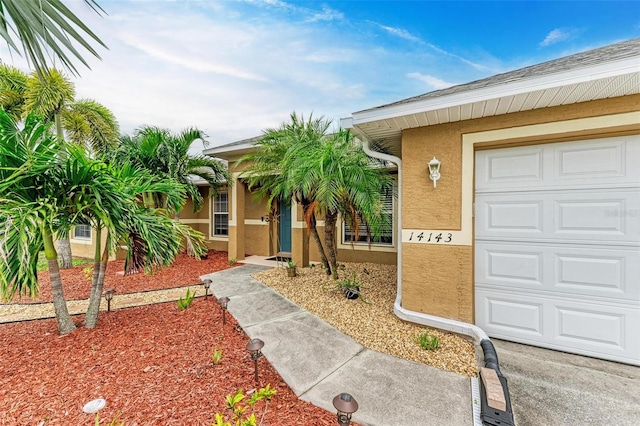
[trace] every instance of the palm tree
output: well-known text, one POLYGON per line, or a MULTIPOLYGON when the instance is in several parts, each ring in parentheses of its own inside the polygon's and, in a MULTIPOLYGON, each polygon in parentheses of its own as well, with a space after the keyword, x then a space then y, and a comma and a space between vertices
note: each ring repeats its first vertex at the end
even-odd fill
MULTIPOLYGON (((59 0, 0 0, 0 35, 6 42, 10 49, 18 53, 24 53, 39 75, 45 75, 48 68, 47 60, 48 52, 44 51, 48 48, 53 56, 59 59, 65 68, 77 75, 77 70, 73 64, 72 57, 89 67, 86 61, 76 47, 81 46, 93 56, 100 57, 85 37, 106 48, 105 44, 75 15, 59 0)), ((85 0, 85 3, 99 15, 105 12, 98 4, 96 0, 85 0)))
POLYGON ((367 155, 348 130, 339 129, 336 133, 321 139, 320 143, 311 146, 294 145, 288 153, 288 157, 295 158, 295 164, 287 178, 297 185, 303 194, 312 194, 316 208, 325 214, 325 244, 329 257, 331 272, 334 279, 338 279, 336 241, 336 225, 339 214, 357 231, 359 220, 365 220, 372 235, 377 236, 386 228, 391 226, 388 215, 384 215, 384 207, 381 195, 393 189, 392 179, 383 164, 367 155))
MULTIPOLYGON (((204 200, 193 178, 193 175, 205 180, 209 185, 214 195, 223 183, 231 184, 231 177, 225 165, 218 161, 211 158, 189 153, 191 146, 198 140, 202 140, 206 148, 208 145, 203 132, 195 128, 189 128, 177 134, 173 134, 167 129, 151 126, 144 126, 136 131, 132 137, 125 136, 120 139, 120 145, 113 153, 108 156, 109 161, 117 163, 131 163, 137 167, 145 169, 155 176, 159 182, 166 179, 173 179, 181 185, 187 195, 178 199, 165 196, 157 192, 149 191, 143 194, 144 203, 147 207, 164 208, 178 221, 180 213, 188 196, 193 202, 193 211, 197 213, 202 207, 204 200)), ((198 253, 194 249, 190 236, 186 234, 187 250, 190 255, 198 253)))
POLYGON ((0 221, 0 298, 8 299, 25 294, 35 296, 38 291, 36 268, 37 255, 43 248, 48 262, 52 293, 59 333, 64 334, 74 331, 76 327, 70 317, 64 296, 53 236, 62 227, 89 221, 100 235, 104 228, 108 244, 102 254, 97 246, 91 296, 85 324, 93 328, 96 323, 108 253, 113 251, 123 236, 134 255, 130 260, 138 266, 147 269, 172 262, 180 247, 182 229, 160 212, 140 207, 137 202, 137 192, 148 190, 181 193, 181 187, 173 181, 155 183, 152 177, 129 166, 115 168, 88 156, 83 147, 65 143, 51 134, 48 124, 31 115, 26 117, 24 129, 20 129, 6 112, 0 110, 0 221))
MULTIPOLYGON (((75 89, 73 83, 55 68, 42 75, 35 74, 27 75, 16 68, 9 65, 0 64, 0 106, 11 114, 14 118, 23 117, 32 112, 55 123, 56 133, 61 140, 66 132, 72 142, 89 147, 95 153, 100 155, 116 147, 119 130, 116 119, 106 107, 93 100, 83 100, 75 101, 75 89)), ((60 257, 60 266, 64 269, 73 267, 70 243, 68 237, 68 229, 62 229, 58 237, 58 249, 60 257)))
POLYGON ((249 183, 249 188, 254 190, 257 198, 267 199, 267 206, 273 205, 275 200, 282 200, 286 202, 292 199, 302 205, 304 216, 308 231, 316 243, 322 263, 328 275, 332 272, 320 237, 316 225, 316 216, 318 205, 315 199, 315 186, 304 186, 305 181, 290 178, 300 165, 299 160, 294 153, 298 151, 310 150, 321 144, 331 123, 321 117, 315 120, 311 114, 306 122, 303 116, 298 117, 294 111, 290 116, 290 122, 284 123, 278 128, 273 128, 265 130, 261 139, 256 142, 254 151, 246 155, 238 161, 237 166, 248 164, 247 170, 239 176, 249 183))

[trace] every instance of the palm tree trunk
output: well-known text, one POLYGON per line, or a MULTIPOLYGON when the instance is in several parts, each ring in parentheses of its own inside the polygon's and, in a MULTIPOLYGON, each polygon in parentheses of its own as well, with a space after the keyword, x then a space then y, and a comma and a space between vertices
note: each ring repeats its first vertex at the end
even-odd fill
POLYGON ((107 242, 101 256, 100 252, 101 246, 101 234, 102 230, 99 226, 96 231, 96 246, 94 258, 94 263, 92 285, 91 293, 88 306, 85 317, 85 328, 95 328, 97 324, 105 274, 108 261, 109 236, 107 233, 107 242))
POLYGON ((313 211, 307 212, 311 205, 309 204, 304 204, 303 207, 305 218, 308 218, 307 221, 308 228, 313 238, 317 245, 323 267, 328 275, 331 275, 331 269, 328 262, 322 242, 317 230, 316 223, 317 225, 315 214, 313 211))
MULTIPOLYGON (((193 245, 193 243, 189 235, 185 235, 185 239, 186 249, 187 256, 192 257, 196 256, 196 251, 193 245)), ((179 213, 174 214, 174 220, 179 223, 179 213)))
POLYGON ((76 327, 72 320, 68 310, 64 295, 56 252, 51 232, 43 226, 42 229, 44 243, 45 253, 48 263, 52 295, 59 334, 67 334, 75 331, 76 327))
POLYGON ((338 279, 337 258, 336 252, 335 235, 336 226, 337 218, 337 213, 328 212, 325 216, 325 243, 328 252, 332 278, 336 281, 338 279))
POLYGON ((60 269, 71 269, 73 266, 72 257, 72 253, 70 243, 68 236, 66 238, 57 240, 57 251, 58 255, 57 260, 59 264, 60 269))
MULTIPOLYGON (((67 234, 66 238, 60 239, 57 240, 57 248, 59 256, 58 262, 59 260, 60 269, 70 269, 73 267, 72 256, 72 252, 70 244, 69 235, 67 234)), ((59 139, 63 141, 64 136, 60 113, 56 112, 54 115, 54 119, 56 128, 56 132, 59 139)))

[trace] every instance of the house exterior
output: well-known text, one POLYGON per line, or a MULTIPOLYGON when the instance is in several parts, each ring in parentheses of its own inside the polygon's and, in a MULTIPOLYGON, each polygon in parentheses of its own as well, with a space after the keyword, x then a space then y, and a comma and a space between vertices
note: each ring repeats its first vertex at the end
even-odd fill
POLYGON ((640 365, 640 39, 635 39, 355 113, 342 122, 363 141, 383 140, 396 146, 401 155, 394 159, 399 173, 398 261, 400 292, 395 311, 415 316, 432 315, 476 324, 493 337, 640 365), (427 164, 435 157, 441 162, 439 179, 434 187, 427 164))
MULTIPOLYGON (((357 112, 342 121, 368 148, 369 142, 384 140, 398 155, 371 154, 394 164, 398 191, 390 209, 395 224, 390 237, 380 244, 349 244, 345 224, 338 224, 338 261, 398 264, 398 294, 394 309, 401 318, 417 322, 436 317, 476 325, 493 337, 640 366, 640 39, 635 39, 357 112), (440 163, 440 178, 433 183, 428 165, 435 157, 440 163)), ((227 160, 236 179, 233 185, 221 191, 196 215, 187 204, 180 218, 204 233, 211 248, 228 251, 230 259, 241 260, 247 255, 273 256, 288 254, 301 266, 320 259, 314 244, 308 240, 300 205, 281 203, 271 208, 262 200, 256 199, 239 176, 242 170, 234 168, 236 161, 254 148, 257 137, 206 150, 204 154, 227 160)), ((322 217, 317 226, 323 238, 322 217)))

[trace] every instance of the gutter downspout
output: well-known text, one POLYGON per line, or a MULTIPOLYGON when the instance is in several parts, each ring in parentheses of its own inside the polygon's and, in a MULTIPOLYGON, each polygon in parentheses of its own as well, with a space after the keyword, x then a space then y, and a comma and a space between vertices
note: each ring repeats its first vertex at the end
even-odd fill
MULTIPOLYGON (((492 407, 488 401, 487 392, 483 380, 479 379, 481 399, 481 420, 484 425, 502 426, 514 426, 513 412, 506 377, 500 372, 497 354, 493 344, 486 333, 477 325, 409 310, 402 307, 402 242, 400 237, 397 243, 397 292, 394 304, 394 312, 397 317, 406 321, 441 329, 471 337, 476 345, 482 348, 486 368, 490 368, 496 372, 502 392, 506 401, 506 407, 504 411, 492 407)), ((402 161, 398 157, 371 150, 369 139, 362 132, 357 131, 359 138, 363 141, 362 146, 365 153, 372 157, 396 164, 398 172, 398 207, 402 209, 402 161)), ((398 235, 402 233, 402 215, 400 210, 397 222, 398 235)), ((356 126, 351 127, 357 130, 356 126)))

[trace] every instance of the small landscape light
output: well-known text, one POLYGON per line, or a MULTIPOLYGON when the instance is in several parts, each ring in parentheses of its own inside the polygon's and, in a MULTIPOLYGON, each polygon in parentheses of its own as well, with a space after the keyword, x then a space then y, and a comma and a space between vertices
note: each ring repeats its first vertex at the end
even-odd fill
POLYGON ((107 311, 110 312, 110 307, 111 301, 112 301, 114 296, 115 290, 111 289, 109 289, 105 291, 104 290, 103 294, 107 302, 107 311))
POLYGON ((333 398, 333 405, 337 411, 337 421, 340 426, 349 426, 351 420, 352 414, 358 410, 358 403, 350 394, 346 393, 342 393, 333 398))
POLYGON ((227 324, 226 323, 226 311, 228 306, 228 302, 231 300, 227 297, 223 297, 218 299, 218 303, 219 303, 223 313, 223 325, 227 324))
POLYGON ((204 279, 202 283, 205 290, 205 300, 207 299, 210 286, 212 282, 210 279, 204 279))
POLYGON ((262 355, 261 350, 264 346, 264 342, 260 339, 254 338, 247 344, 246 348, 250 353, 251 357, 254 361, 254 369, 255 381, 258 382, 258 360, 262 355))

